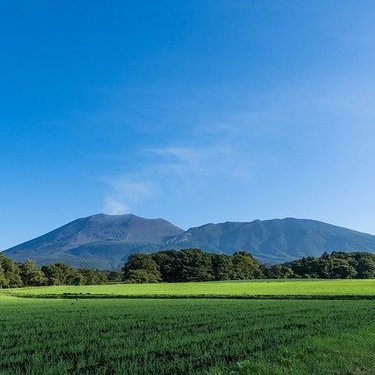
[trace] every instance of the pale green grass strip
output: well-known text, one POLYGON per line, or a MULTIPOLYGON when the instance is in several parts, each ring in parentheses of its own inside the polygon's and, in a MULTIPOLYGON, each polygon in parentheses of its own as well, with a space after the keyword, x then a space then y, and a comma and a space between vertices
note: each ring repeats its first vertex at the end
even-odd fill
POLYGON ((346 296, 350 297, 361 296, 368 298, 375 296, 375 280, 334 280, 262 281, 220 282, 182 283, 134 284, 121 284, 86 286, 58 286, 12 289, 3 289, 0 294, 5 294, 22 297, 22 296, 33 297, 44 297, 62 296, 65 294, 81 295, 91 296, 89 295, 116 297, 126 296, 133 297, 192 297, 196 296, 201 297, 208 296, 218 297, 275 296, 309 296, 313 297, 326 296, 346 296))

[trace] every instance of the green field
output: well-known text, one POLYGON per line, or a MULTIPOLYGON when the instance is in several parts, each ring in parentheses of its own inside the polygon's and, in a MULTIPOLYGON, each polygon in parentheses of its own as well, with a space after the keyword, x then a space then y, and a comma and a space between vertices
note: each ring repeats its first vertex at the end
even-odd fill
POLYGON ((210 283, 121 285, 75 287, 49 287, 2 290, 0 294, 0 374, 10 374, 206 374, 375 374, 375 300, 319 300, 320 295, 369 297, 374 294, 374 281, 366 280, 339 281, 236 282, 210 283), (316 296, 315 300, 275 300, 167 298, 168 295, 191 296, 213 295, 222 296, 227 295, 236 296, 253 295, 316 296), (24 298, 25 294, 37 297, 56 295, 71 292, 76 298, 81 293, 101 294, 102 299, 88 299, 24 298), (123 298, 128 295, 141 297, 148 294, 152 296, 161 295, 164 299, 146 298, 123 298), (111 297, 122 294, 122 298, 103 299, 107 295, 111 297))
POLYGON ((212 296, 235 297, 268 296, 276 296, 289 298, 293 296, 352 296, 356 297, 361 296, 364 298, 366 296, 375 298, 375 279, 367 280, 325 280, 269 281, 244 281, 180 283, 133 284, 98 285, 90 286, 56 286, 46 287, 13 289, 9 291, 12 295, 25 296, 60 296, 68 294, 76 295, 81 294, 85 295, 121 297, 122 296, 137 296, 182 297, 187 296, 194 297, 199 296, 208 297, 212 296))

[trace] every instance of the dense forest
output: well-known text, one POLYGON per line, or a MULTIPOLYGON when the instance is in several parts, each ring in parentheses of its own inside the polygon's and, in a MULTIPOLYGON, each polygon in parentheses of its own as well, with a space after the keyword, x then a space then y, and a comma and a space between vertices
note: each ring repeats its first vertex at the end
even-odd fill
POLYGON ((356 252, 348 253, 340 252, 324 253, 320 258, 306 257, 289 263, 272 265, 262 265, 250 254, 244 251, 235 252, 232 256, 204 252, 198 249, 186 249, 179 251, 171 250, 148 254, 132 254, 123 268, 124 280, 130 282, 164 282, 226 280, 295 278, 321 278, 326 279, 345 278, 375 278, 375 255, 363 252, 356 252))
POLYGON ((122 273, 119 271, 105 271, 86 269, 74 269, 67 264, 59 263, 38 267, 33 260, 28 260, 23 263, 17 263, 6 257, 0 253, 0 287, 13 287, 32 286, 55 285, 84 285, 103 284, 111 282, 122 282, 122 273))
POLYGON ((59 263, 39 267, 31 260, 18 264, 0 253, 0 287, 11 287, 57 285, 89 285, 116 282, 144 283, 151 282, 176 282, 230 280, 265 279, 306 278, 319 278, 326 279, 375 278, 375 254, 363 252, 355 252, 347 253, 341 252, 325 253, 320 257, 307 257, 284 264, 266 265, 259 263, 249 252, 239 251, 230 256, 222 254, 209 253, 196 249, 185 249, 180 251, 172 250, 162 251, 150 254, 132 254, 121 271, 107 271, 87 269, 75 269, 68 265, 59 263))

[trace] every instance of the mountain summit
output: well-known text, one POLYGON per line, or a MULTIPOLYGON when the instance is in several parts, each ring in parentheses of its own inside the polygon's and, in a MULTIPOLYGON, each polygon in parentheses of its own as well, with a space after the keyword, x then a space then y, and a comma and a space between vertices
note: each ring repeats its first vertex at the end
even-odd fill
POLYGON ((4 251, 6 255, 17 261, 23 261, 28 258, 35 260, 39 264, 43 264, 59 262, 65 262, 77 267, 115 268, 125 262, 130 252, 149 243, 153 244, 161 242, 166 237, 175 236, 184 232, 183 230, 163 219, 145 219, 132 214, 118 215, 99 214, 75 220, 59 228, 39 237, 4 251))
POLYGON ((76 267, 88 267, 102 269, 120 268, 132 252, 148 252, 166 249, 178 249, 196 247, 206 251, 229 254, 239 250, 246 250, 250 252, 262 262, 281 263, 305 256, 319 256, 325 251, 364 251, 375 252, 375 236, 313 220, 289 218, 247 222, 229 222, 217 224, 207 224, 184 231, 171 223, 163 219, 146 219, 131 214, 123 215, 110 215, 100 214, 76 220, 53 231, 5 251, 6 255, 17 261, 23 261, 28 258, 33 259, 39 264, 62 262, 68 263, 76 267))
POLYGON ((256 220, 249 222, 229 222, 218 224, 208 224, 195 228, 191 228, 185 232, 167 241, 168 247, 177 249, 189 247, 198 247, 207 251, 215 252, 219 251, 231 254, 235 251, 241 249, 250 251, 255 257, 264 262, 281 263, 305 256, 319 256, 325 251, 366 251, 375 252, 375 236, 340 227, 314 220, 289 218, 284 219, 256 220))

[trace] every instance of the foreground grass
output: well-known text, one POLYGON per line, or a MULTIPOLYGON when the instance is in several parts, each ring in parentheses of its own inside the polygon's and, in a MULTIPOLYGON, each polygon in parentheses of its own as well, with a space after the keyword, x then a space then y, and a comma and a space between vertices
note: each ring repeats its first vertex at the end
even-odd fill
POLYGON ((100 285, 90 286, 55 286, 47 287, 14 289, 2 292, 17 296, 36 296, 46 297, 60 296, 69 294, 74 295, 82 294, 88 296, 90 295, 116 297, 126 296, 133 297, 138 296, 179 297, 208 297, 212 296, 233 297, 267 296, 284 297, 288 298, 292 296, 346 296, 375 298, 375 279, 370 280, 307 280, 267 281, 215 282, 180 283, 135 284, 100 285))
POLYGON ((0 374, 65 374, 69 373, 96 374, 230 374, 237 374, 375 374, 375 302, 362 300, 354 301, 304 301, 185 299, 116 299, 100 300, 26 299, 0 295, 0 374))

